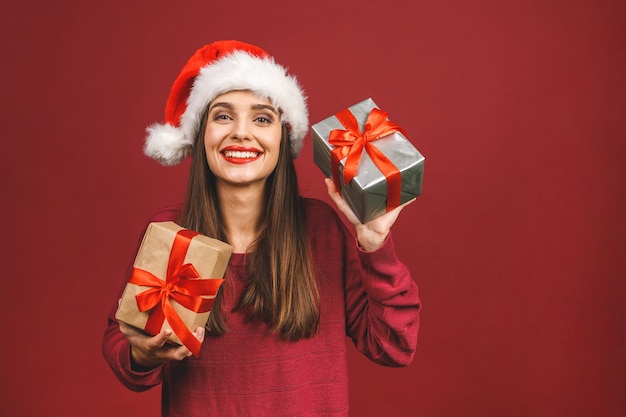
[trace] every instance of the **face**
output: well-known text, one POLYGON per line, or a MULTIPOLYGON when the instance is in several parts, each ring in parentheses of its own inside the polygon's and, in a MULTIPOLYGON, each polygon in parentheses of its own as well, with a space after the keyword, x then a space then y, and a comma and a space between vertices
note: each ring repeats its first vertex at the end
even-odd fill
POLYGON ((208 111, 206 127, 204 134, 204 143, 209 167, 216 177, 218 182, 225 184, 242 186, 263 184, 276 167, 279 155, 282 127, 279 114, 270 101, 248 91, 232 91, 216 97, 211 103, 208 111))

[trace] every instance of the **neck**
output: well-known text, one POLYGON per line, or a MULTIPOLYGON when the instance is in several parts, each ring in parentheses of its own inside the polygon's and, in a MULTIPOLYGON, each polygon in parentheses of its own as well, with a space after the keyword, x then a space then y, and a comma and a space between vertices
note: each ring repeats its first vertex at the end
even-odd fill
POLYGON ((260 230, 260 221, 264 204, 264 182, 253 186, 239 187, 221 183, 217 185, 220 198, 220 207, 224 222, 225 229, 228 237, 228 243, 232 245, 234 249, 234 253, 245 253, 249 251, 251 245, 256 239, 260 230))

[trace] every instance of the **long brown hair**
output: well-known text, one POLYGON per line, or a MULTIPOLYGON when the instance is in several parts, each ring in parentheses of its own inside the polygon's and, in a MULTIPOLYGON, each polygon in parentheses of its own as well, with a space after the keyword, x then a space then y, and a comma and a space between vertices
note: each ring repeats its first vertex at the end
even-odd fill
MULTIPOLYGON (((290 148, 288 129, 283 125, 278 162, 274 171, 267 179, 265 189, 265 212, 261 213, 261 229, 246 258, 247 285, 236 309, 247 311, 251 320, 259 319, 267 323, 272 331, 279 332, 284 339, 295 340, 312 336, 317 332, 319 321, 319 294, 311 263, 305 211, 299 194, 296 172, 290 148)), ((181 218, 181 226, 227 242, 227 235, 222 218, 216 186, 216 178, 208 167, 204 142, 207 115, 205 113, 194 145, 186 198, 181 218)), ((223 287, 218 294, 207 324, 210 334, 222 334, 229 330, 224 321, 222 307, 223 287)))

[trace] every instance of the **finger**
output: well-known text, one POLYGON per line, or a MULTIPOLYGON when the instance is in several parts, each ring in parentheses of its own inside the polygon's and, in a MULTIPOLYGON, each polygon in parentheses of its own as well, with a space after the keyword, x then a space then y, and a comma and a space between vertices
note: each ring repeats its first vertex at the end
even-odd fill
POLYGON ((329 178, 325 178, 324 181, 326 185, 328 194, 334 201, 335 197, 340 196, 339 191, 337 189, 333 180, 329 178))
POLYGON ((160 333, 155 336, 150 338, 147 342, 148 348, 153 349, 159 349, 163 347, 168 340, 172 333, 171 329, 163 329, 160 333))
POLYGON ((327 191, 330 198, 341 211, 343 211, 343 206, 345 202, 343 198, 337 189, 332 179, 326 177, 324 180, 327 187, 327 191))
MULTIPOLYGON (((205 328, 203 327, 198 327, 193 333, 196 338, 202 343, 204 339, 205 335, 205 328)), ((192 352, 183 346, 181 346, 180 351, 181 352, 176 352, 180 355, 181 359, 185 357, 189 357, 193 355, 192 352)))
MULTIPOLYGON (((193 354, 186 346, 182 345, 171 349, 167 355, 169 358, 180 361, 184 359, 193 355, 193 354)), ((205 335, 205 327, 198 327, 192 334, 202 343, 204 339, 205 335)))
POLYGON ((194 336, 202 343, 205 337, 205 328, 203 327, 198 327, 194 333, 194 336))

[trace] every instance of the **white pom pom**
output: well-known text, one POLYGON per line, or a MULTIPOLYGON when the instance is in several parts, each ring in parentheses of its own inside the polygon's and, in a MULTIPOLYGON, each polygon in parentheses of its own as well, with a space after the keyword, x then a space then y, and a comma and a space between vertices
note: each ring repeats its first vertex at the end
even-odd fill
POLYGON ((192 142, 186 139, 181 129, 172 126, 168 124, 162 124, 156 123, 149 126, 146 130, 147 134, 144 149, 144 153, 148 156, 156 160, 163 165, 175 165, 179 163, 190 153, 192 146, 192 142))

